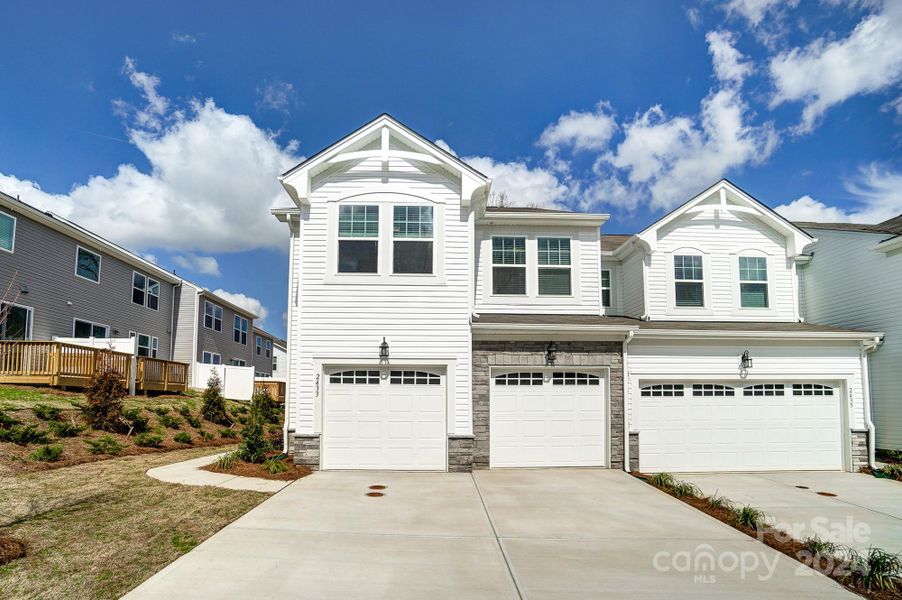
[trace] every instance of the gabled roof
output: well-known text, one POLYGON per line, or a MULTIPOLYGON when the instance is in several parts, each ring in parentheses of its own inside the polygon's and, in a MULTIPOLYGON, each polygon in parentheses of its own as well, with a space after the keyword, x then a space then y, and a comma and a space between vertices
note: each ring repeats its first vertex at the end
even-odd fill
POLYGON ((711 209, 754 216, 785 236, 787 240, 787 253, 790 257, 800 255, 804 247, 814 241, 813 237, 728 180, 722 179, 657 221, 636 235, 652 253, 656 247, 658 230, 681 216, 711 209), (717 205, 708 204, 700 205, 715 196, 719 201, 717 205))
POLYGON ((897 235, 902 234, 902 214, 882 222, 875 226, 882 231, 892 233, 897 235))
POLYGON ((891 233, 883 229, 878 225, 851 223, 829 223, 807 222, 794 222, 795 225, 805 230, 810 229, 843 231, 869 233, 891 233))
POLYGON ((491 180, 474 168, 384 112, 368 123, 282 174, 278 179, 298 206, 309 203, 311 177, 334 163, 378 157, 382 159, 383 168, 387 170, 389 158, 400 158, 412 161, 417 161, 437 166, 460 178, 462 201, 466 204, 474 200, 483 201, 487 198, 491 180), (393 148, 390 143, 392 138, 399 140, 412 150, 393 148), (379 143, 379 149, 365 149, 368 144, 379 143))

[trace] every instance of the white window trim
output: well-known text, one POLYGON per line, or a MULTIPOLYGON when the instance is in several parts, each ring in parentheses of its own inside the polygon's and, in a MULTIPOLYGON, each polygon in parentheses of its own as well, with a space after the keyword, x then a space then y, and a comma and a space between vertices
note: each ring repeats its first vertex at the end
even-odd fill
POLYGON ((159 338, 156 336, 151 336, 151 358, 158 358, 159 348, 159 338))
MULTIPOLYGON (((667 315, 694 316, 707 316, 713 314, 711 289, 712 285, 710 261, 707 253, 697 248, 691 247, 685 247, 672 250, 665 255, 667 263, 667 315), (700 256, 702 260, 703 277, 701 281, 703 288, 703 307, 685 307, 676 305, 675 296, 675 286, 677 282, 675 278, 675 263, 673 259, 677 256, 700 256)), ((679 280, 688 282, 699 280, 679 280)))
MULTIPOLYGON (((371 192, 329 201, 327 207, 327 269, 323 282, 327 284, 381 285, 445 285, 444 236, 446 204, 400 190, 396 192, 371 192), (393 251, 394 247, 393 224, 393 207, 402 206, 433 206, 433 274, 393 274, 393 251), (338 273, 338 227, 339 207, 351 205, 379 205, 379 230, 376 273, 338 273)), ((371 240, 375 238, 342 238, 346 239, 371 240)))
POLYGON ((79 278, 97 284, 101 283, 100 282, 102 270, 102 254, 99 253, 82 246, 76 244, 76 257, 74 270, 74 274, 79 278), (78 273, 78 260, 79 250, 83 250, 88 253, 98 256, 98 277, 97 281, 88 278, 83 276, 78 273))
MULTIPOLYGON (((34 307, 28 306, 13 302, 2 302, 2 304, 6 304, 14 307, 21 308, 27 310, 29 314, 28 321, 28 325, 26 333, 26 337, 24 341, 31 341, 33 338, 34 312, 34 307)), ((74 322, 73 324, 73 330, 74 328, 74 322)))
MULTIPOLYGON (((75 338, 75 325, 76 321, 90 324, 92 327, 92 334, 94 327, 103 327, 106 332, 106 337, 96 339, 109 339, 110 331, 109 325, 91 321, 87 319, 77 318, 73 318, 72 323, 72 337, 75 338)), ((78 338, 81 339, 90 339, 88 338, 78 338)), ((89 337, 96 338, 93 335, 89 337)))
MULTIPOLYGON (((574 259, 574 238, 570 235, 537 235, 535 240, 536 248, 536 297, 543 298, 564 299, 573 297, 575 276, 574 275, 575 270, 574 259), (538 261, 538 239, 570 239, 570 263, 567 265, 541 265, 538 261), (539 288, 538 271, 543 268, 548 269, 567 269, 570 273, 570 294, 541 294, 539 288)), ((527 263, 528 261, 528 246, 527 248, 527 263)))
POLYGON ((491 236, 488 248, 490 278, 489 279, 489 293, 492 298, 509 298, 514 299, 529 297, 530 287, 529 248, 529 239, 527 235, 516 233, 518 234, 496 234, 491 236), (494 293, 494 269, 497 265, 500 268, 518 268, 524 270, 524 294, 498 294, 494 293), (494 262, 494 239, 509 239, 511 238, 516 239, 521 237, 524 241, 524 256, 525 262, 521 264, 500 264, 496 265, 494 262))
POLYGON ((262 357, 263 351, 263 341, 262 336, 255 334, 255 354, 262 357))
POLYGON ((778 312, 775 305, 773 259, 769 254, 757 249, 748 248, 730 254, 730 261, 732 284, 732 316, 753 316, 757 317, 768 316, 776 316, 778 312), (768 308, 741 307, 741 292, 739 274, 739 256, 765 258, 768 279, 767 280, 768 308))
POLYGON ((202 351, 202 357, 201 364, 222 365, 221 358, 221 354, 219 353, 207 351, 202 351), (205 362, 204 359, 206 355, 210 355, 210 362, 208 363, 205 362), (219 357, 219 362, 214 362, 214 357, 219 357))
POLYGON ((272 344, 272 340, 268 339, 266 339, 264 343, 264 347, 265 353, 266 358, 271 358, 273 355, 272 351, 273 347, 272 344))
MULTIPOLYGON (((581 303, 581 278, 578 274, 582 268, 580 234, 570 231, 557 231, 546 229, 526 230, 512 227, 510 232, 501 231, 497 228, 492 233, 484 232, 480 239, 479 260, 483 283, 482 304, 491 305, 531 305, 535 306, 574 305, 581 303), (526 237, 526 295, 493 294, 493 241, 494 237, 526 237), (538 295, 538 238, 571 238, 571 295, 538 295)), ((597 307, 593 299, 592 305, 597 307)))
POLYGON ((232 339, 233 343, 237 343, 246 346, 248 345, 248 340, 250 329, 250 321, 245 317, 237 313, 235 313, 233 320, 233 334, 232 339), (239 340, 235 342, 235 332, 239 332, 239 340), (241 333, 245 334, 243 343, 241 340, 241 333), (234 322, 238 320, 237 326, 234 322), (241 327, 242 323, 244 326, 243 330, 241 327))
MULTIPOLYGON (((15 249, 15 244, 17 232, 17 217, 11 214, 4 211, 0 210, 0 215, 2 215, 11 218, 13 222, 12 238, 11 243, 11 248, 7 249, 0 246, 0 251, 6 252, 12 254, 14 253, 15 249)), ((77 261, 77 254, 76 256, 76 263, 77 261)), ((77 264, 76 267, 77 270, 77 264)))
POLYGON ((160 298, 162 294, 162 283, 146 275, 145 303, 145 308, 159 312, 160 298), (158 292, 155 296, 157 299, 157 308, 153 308, 148 305, 149 301, 149 297, 153 295, 150 292, 151 287, 151 283, 155 283, 158 288, 158 292))
MULTIPOLYGON (((218 333, 222 333, 222 324, 219 330, 215 330, 215 323, 216 319, 215 315, 215 311, 218 306, 224 318, 224 311, 222 307, 214 303, 209 300, 205 300, 204 310, 202 314, 203 320, 203 327, 210 330, 218 333), (210 327, 206 327, 206 307, 207 303, 213 307, 213 319, 210 327)), ((220 319, 220 323, 222 323, 222 316, 220 319)))
POLYGON ((613 305, 613 269, 607 268, 600 268, 599 289, 599 295, 602 309, 610 309, 613 305), (603 275, 606 271, 608 274, 608 287, 604 287, 603 280, 603 275), (604 291, 608 291, 609 300, 608 304, 604 304, 604 291))

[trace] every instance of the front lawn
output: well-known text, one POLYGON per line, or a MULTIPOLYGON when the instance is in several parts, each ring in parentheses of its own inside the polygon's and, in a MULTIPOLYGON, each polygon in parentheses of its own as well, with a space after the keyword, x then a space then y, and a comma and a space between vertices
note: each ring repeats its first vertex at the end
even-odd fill
POLYGON ((23 541, 27 546, 27 556, 0 567, 0 598, 117 598, 208 537, 267 498, 268 494, 209 487, 185 486, 160 482, 145 475, 146 469, 220 452, 222 448, 197 448, 121 457, 63 468, 0 477, 0 536, 7 535, 23 541))

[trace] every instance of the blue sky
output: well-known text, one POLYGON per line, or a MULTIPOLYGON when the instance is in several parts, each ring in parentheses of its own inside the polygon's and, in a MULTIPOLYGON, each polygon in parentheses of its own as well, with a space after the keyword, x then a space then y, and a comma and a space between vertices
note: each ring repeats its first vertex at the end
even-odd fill
POLYGON ((4 6, 4 50, 0 58, 0 189, 31 203, 62 214, 161 263, 266 315, 263 326, 283 335, 287 272, 286 231, 268 215, 269 208, 290 201, 274 180, 277 174, 385 111, 487 172, 513 203, 611 212, 610 232, 635 232, 723 176, 791 218, 875 222, 902 212, 902 2, 731 0, 720 3, 479 2, 281 3, 164 2, 9 3, 4 6))

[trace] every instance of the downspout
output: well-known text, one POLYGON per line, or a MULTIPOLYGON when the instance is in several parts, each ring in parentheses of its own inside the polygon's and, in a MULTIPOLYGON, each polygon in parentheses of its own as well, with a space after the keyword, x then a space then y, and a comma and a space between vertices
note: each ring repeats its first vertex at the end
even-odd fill
POLYGON ((170 345, 169 360, 174 360, 174 348, 177 326, 175 319, 175 307, 176 289, 179 293, 179 302, 181 305, 181 293, 182 283, 180 280, 177 284, 173 285, 171 304, 170 327, 170 345))
POLYGON ((623 414, 624 470, 630 473, 630 449, 629 445, 630 429, 629 415, 631 410, 631 391, 632 387, 630 382, 628 362, 628 345, 635 335, 635 330, 629 330, 623 342, 623 354, 622 358, 623 378, 623 403, 624 401, 623 414))
POLYGON ((294 280, 296 245, 296 234, 291 221, 291 217, 289 213, 287 220, 290 236, 288 284, 288 301, 287 308, 288 316, 286 332, 286 348, 285 359, 287 370, 287 375, 285 379, 285 398, 283 410, 283 453, 290 453, 289 429, 291 398, 292 363, 291 358, 293 338, 292 331, 294 320, 298 315, 293 303, 296 293, 293 287, 294 280))
POLYGON ((875 447, 876 441, 874 424, 871 418, 871 411, 868 354, 876 349, 881 344, 881 338, 876 337, 869 341, 862 341, 860 345, 860 356, 862 376, 863 410, 865 423, 868 433, 868 464, 869 468, 874 469, 876 464, 875 453, 875 447))

